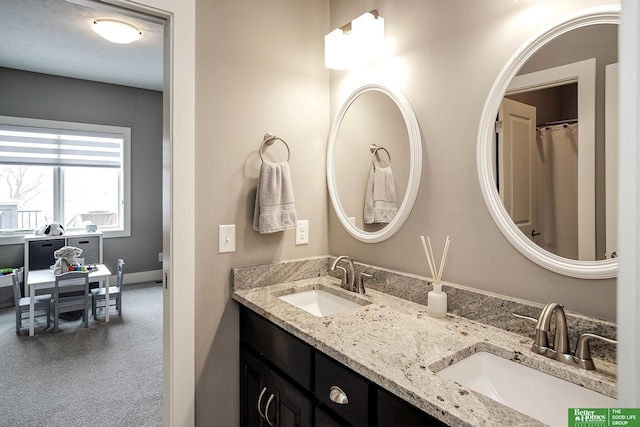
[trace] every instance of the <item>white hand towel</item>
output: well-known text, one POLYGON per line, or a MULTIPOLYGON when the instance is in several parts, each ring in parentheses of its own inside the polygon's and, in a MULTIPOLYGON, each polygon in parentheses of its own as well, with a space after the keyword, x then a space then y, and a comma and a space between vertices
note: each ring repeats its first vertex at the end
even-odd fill
POLYGON ((253 229, 263 234, 277 232, 290 228, 295 228, 297 219, 294 202, 294 196, 289 166, 288 162, 274 163, 264 161, 261 167, 257 190, 254 212, 253 229))
POLYGON ((396 214, 398 209, 397 205, 395 184, 393 173, 390 166, 386 167, 378 167, 372 166, 370 173, 365 196, 364 217, 365 224, 382 223, 390 223, 396 214))

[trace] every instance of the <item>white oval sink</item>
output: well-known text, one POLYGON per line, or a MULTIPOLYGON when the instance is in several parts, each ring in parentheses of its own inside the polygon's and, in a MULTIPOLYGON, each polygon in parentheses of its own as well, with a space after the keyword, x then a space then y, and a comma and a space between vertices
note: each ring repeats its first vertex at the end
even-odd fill
POLYGON ((437 374, 455 381, 461 385, 493 399, 549 425, 566 427, 568 420, 568 408, 617 408, 617 400, 613 398, 501 357, 487 352, 478 352, 441 370, 437 374))
POLYGON ((324 291, 320 289, 314 289, 306 291, 290 294, 278 297, 280 299, 318 317, 322 317, 337 314, 359 308, 366 304, 366 301, 356 302, 341 297, 332 293, 324 291))

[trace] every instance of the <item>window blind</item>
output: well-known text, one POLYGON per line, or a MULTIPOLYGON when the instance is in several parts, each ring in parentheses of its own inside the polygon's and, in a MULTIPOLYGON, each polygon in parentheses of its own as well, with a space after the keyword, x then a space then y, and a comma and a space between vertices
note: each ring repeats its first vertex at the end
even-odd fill
POLYGON ((66 130, 51 128, 0 124, 0 164, 29 165, 104 167, 120 168, 122 165, 124 136, 122 134, 101 132, 87 131, 66 130))

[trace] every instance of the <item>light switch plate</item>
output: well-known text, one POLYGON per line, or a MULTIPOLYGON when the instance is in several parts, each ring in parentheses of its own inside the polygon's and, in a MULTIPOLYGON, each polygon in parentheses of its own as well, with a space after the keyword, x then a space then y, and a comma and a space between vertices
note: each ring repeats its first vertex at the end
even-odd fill
POLYGON ((235 223, 230 225, 219 225, 219 253, 235 252, 235 223))

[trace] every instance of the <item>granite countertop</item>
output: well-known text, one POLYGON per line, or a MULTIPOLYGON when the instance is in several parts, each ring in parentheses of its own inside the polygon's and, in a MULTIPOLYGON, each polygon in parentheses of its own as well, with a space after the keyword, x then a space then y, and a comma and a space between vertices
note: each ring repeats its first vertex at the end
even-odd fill
POLYGON ((450 314, 441 320, 428 316, 426 306, 371 289, 363 296, 340 289, 338 279, 328 276, 247 289, 234 289, 232 298, 380 386, 449 425, 460 426, 536 426, 544 424, 483 395, 436 374, 439 370, 478 351, 486 351, 551 374, 615 398, 617 393, 615 365, 598 360, 596 371, 588 371, 557 362, 531 352, 532 341, 520 335, 450 314), (319 318, 277 298, 294 290, 299 292, 313 288, 322 287, 355 300, 366 300, 368 304, 359 309, 319 318))

